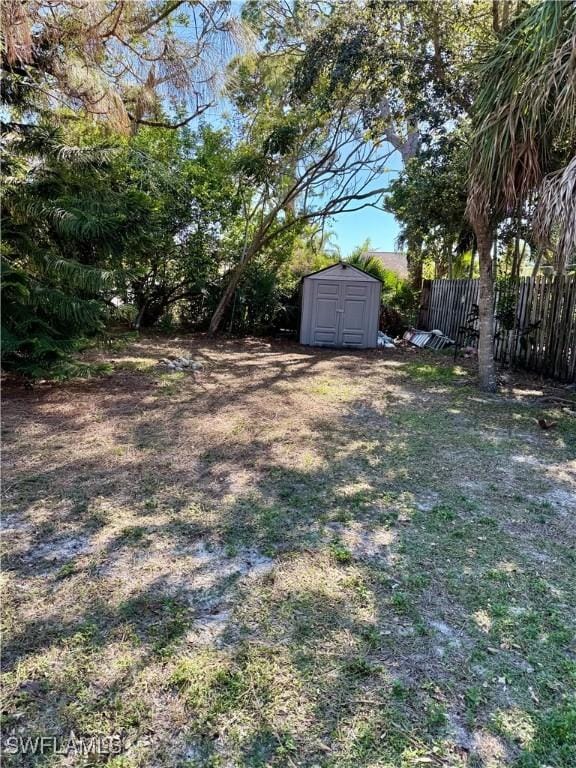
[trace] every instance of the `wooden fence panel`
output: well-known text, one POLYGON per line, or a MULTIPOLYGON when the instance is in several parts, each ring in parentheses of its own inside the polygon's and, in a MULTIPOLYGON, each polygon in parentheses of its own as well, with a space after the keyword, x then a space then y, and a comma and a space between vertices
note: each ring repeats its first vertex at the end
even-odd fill
POLYGON ((568 321, 565 336, 564 347, 571 351, 571 356, 562 359, 561 370, 562 378, 568 381, 572 381, 576 380, 576 279, 573 279, 568 289, 567 310, 568 321))
MULTIPOLYGON (((495 293, 495 336, 494 355, 497 360, 505 364, 526 368, 563 381, 576 381, 576 275, 566 276, 541 275, 534 278, 521 278, 515 286, 497 286, 495 293)), ((417 327, 428 330, 439 329, 452 338, 457 338, 479 297, 479 280, 425 280, 417 327)))
POLYGON ((478 294, 479 288, 477 280, 435 280, 426 282, 424 287, 425 297, 421 305, 418 323, 419 327, 430 329, 439 329, 453 338, 464 323, 474 304, 478 304, 478 294))

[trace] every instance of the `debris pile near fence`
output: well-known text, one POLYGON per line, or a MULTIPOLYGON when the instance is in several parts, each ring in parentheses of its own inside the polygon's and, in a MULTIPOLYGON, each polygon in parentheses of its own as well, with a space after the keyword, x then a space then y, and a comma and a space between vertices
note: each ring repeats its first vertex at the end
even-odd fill
MULTIPOLYGON (((546 276, 523 278, 513 283, 509 281, 496 285, 494 306, 495 320, 495 334, 494 357, 500 362, 532 370, 563 381, 576 381, 576 275, 546 276)), ((475 313, 478 304, 479 280, 424 280, 418 326, 427 330, 440 329, 460 345, 470 344, 476 326, 475 313)))
POLYGON ((415 329, 410 329, 405 332, 402 338, 406 341, 417 347, 422 348, 427 347, 433 349, 442 349, 455 343, 454 341, 437 329, 430 331, 423 331, 415 329))

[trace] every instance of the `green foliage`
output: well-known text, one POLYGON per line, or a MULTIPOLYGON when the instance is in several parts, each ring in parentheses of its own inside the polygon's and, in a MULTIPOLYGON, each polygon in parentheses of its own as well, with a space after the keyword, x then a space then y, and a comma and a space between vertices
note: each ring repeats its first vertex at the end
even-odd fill
POLYGON ((346 261, 351 264, 379 279, 382 283, 382 302, 381 325, 382 329, 393 336, 400 335, 406 328, 414 323, 418 299, 417 291, 405 280, 400 277, 393 271, 385 267, 380 259, 369 252, 370 242, 367 240, 351 252, 346 261))
MULTIPOLYGON (((63 375, 63 371, 71 371, 70 355, 84 345, 87 338, 102 331, 113 308, 141 328, 156 324, 169 329, 182 322, 201 328, 206 326, 221 294, 223 282, 240 257, 247 225, 242 208, 237 176, 243 178, 243 193, 252 193, 245 164, 246 148, 233 149, 228 132, 204 127, 197 131, 164 132, 150 128, 141 129, 133 138, 111 145, 95 127, 75 123, 66 133, 42 126, 19 135, 8 145, 11 180, 5 203, 3 256, 4 339, 3 366, 31 377, 63 375)), ((301 275, 327 264, 323 241, 315 229, 301 222, 273 240, 250 265, 226 315, 224 327, 235 333, 265 333, 277 328, 297 327, 297 285, 301 275)))
MULTIPOLYGON (((282 331, 296 331, 299 318, 299 281, 303 275, 326 266, 330 261, 323 251, 323 244, 317 235, 300 226, 287 231, 262 252, 247 268, 242 281, 236 291, 224 323, 224 328, 229 332, 239 335, 248 333, 267 334, 282 331)), ((215 302, 220 296, 215 292, 212 296, 215 302)))
POLYGON ((7 370, 13 370, 32 378, 37 378, 47 374, 61 375, 67 368, 70 353, 81 346, 84 340, 84 334, 97 330, 102 327, 102 307, 97 300, 81 299, 50 284, 58 282, 56 274, 48 269, 33 271, 18 267, 3 259, 1 280, 2 308, 2 365, 7 370))
POLYGON ((352 563, 354 559, 353 555, 345 545, 338 541, 333 541, 330 546, 330 553, 335 562, 340 565, 348 565, 352 563))
POLYGON ((555 170, 572 157, 575 134, 573 115, 576 108, 576 90, 570 59, 576 33, 576 6, 571 2, 539 2, 525 7, 476 69, 479 86, 473 112, 472 175, 472 204, 484 202, 502 213, 524 199, 540 182, 543 174, 550 170, 555 170))
POLYGON ((473 111, 468 212, 472 220, 483 224, 497 222, 508 216, 518 217, 523 208, 530 212, 534 198, 538 201, 531 227, 541 248, 552 246, 555 268, 561 273, 573 263, 576 236, 574 190, 576 179, 576 131, 573 116, 576 111, 576 86, 571 58, 576 39, 576 5, 572 2, 539 2, 519 7, 518 14, 475 70, 478 81, 478 89, 473 111))
MULTIPOLYGON (((2 294, 5 304, 3 366, 30 376, 69 370, 72 353, 104 329, 113 311, 138 329, 155 326, 168 331, 182 324, 204 330, 216 312, 220 326, 233 333, 265 333, 297 327, 299 278, 339 258, 321 232, 330 215, 370 203, 366 193, 383 174, 387 145, 401 152, 405 170, 391 183, 385 206, 401 222, 401 240, 408 253, 412 284, 400 279, 361 247, 347 260, 382 280, 383 328, 395 334, 414 321, 420 275, 434 264, 435 276, 463 277, 474 274, 474 244, 465 214, 469 149, 467 118, 475 85, 467 61, 492 38, 490 18, 473 3, 468 12, 456 5, 374 2, 359 5, 354 15, 343 5, 327 8, 298 3, 290 10, 276 0, 248 1, 241 13, 259 44, 230 62, 227 94, 233 117, 224 116, 216 129, 204 123, 171 131, 161 130, 166 105, 159 92, 161 73, 150 70, 146 83, 128 85, 123 74, 97 87, 87 66, 88 90, 77 94, 78 114, 33 93, 23 78, 32 60, 25 57, 17 67, 12 50, 2 84, 9 121, 4 137, 6 183, 2 251, 2 294), (100 124, 80 118, 90 88, 103 100, 100 124), (123 129, 111 140, 110 127, 123 129)), ((132 39, 138 61, 150 46, 160 45, 159 61, 173 65, 165 80, 172 81, 180 64, 159 42, 172 33, 170 9, 140 34, 131 9, 121 9, 122 46, 132 39)), ((38 83, 46 82, 49 62, 70 63, 85 56, 86 18, 71 11, 76 22, 38 65, 38 83)), ((533 22, 550 29, 572 11, 525 11, 504 33, 497 49, 526 40, 533 22)), ((555 48, 547 35, 543 52, 525 50, 505 59, 516 64, 545 60, 555 48)), ((550 150, 565 155, 571 134, 556 107, 550 116, 566 130, 550 150)), ((66 105, 72 83, 55 74, 50 86, 66 105)), ((46 21, 36 8, 30 50, 37 54, 37 35, 46 21)), ((518 226, 507 234, 508 256, 518 241, 518 226)), ((186 106, 180 92, 170 102, 172 113, 186 106)), ((103 67, 109 53, 101 50, 103 67)), ((192 22, 181 17, 183 29, 192 22)))
POLYGON ((385 296, 389 295, 397 291, 404 282, 395 272, 385 267, 381 260, 376 256, 366 252, 365 244, 354 250, 346 260, 346 262, 366 272, 381 281, 383 294, 385 296))
POLYGON ((232 151, 227 131, 203 127, 197 132, 183 131, 166 133, 151 128, 143 129, 131 140, 116 166, 111 180, 120 199, 125 199, 138 188, 140 213, 126 243, 113 263, 131 276, 125 287, 123 299, 135 306, 137 327, 141 328, 157 324, 165 314, 171 314, 176 320, 186 318, 201 326, 213 305, 212 294, 220 290, 221 275, 238 256, 242 234, 239 216, 239 199, 235 173, 238 154, 232 151))
POLYGON ((516 321, 516 312, 518 296, 518 282, 513 279, 502 279, 497 282, 497 304, 495 310, 495 315, 499 320, 501 325, 504 330, 509 331, 514 328, 516 321))
POLYGON ((165 132, 150 128, 143 129, 130 139, 111 144, 96 127, 76 122, 66 132, 42 125, 23 129, 6 138, 8 182, 5 191, 3 230, 4 367, 34 378, 70 369, 70 354, 83 345, 86 338, 102 331, 115 304, 140 327, 152 325, 170 316, 177 321, 187 315, 196 326, 207 322, 221 289, 221 275, 239 255, 242 234, 236 180, 233 170, 234 155, 226 131, 203 128, 199 131, 165 132))
POLYGON ((465 62, 472 49, 485 39, 488 28, 486 14, 459 4, 439 4, 430 0, 414 3, 391 3, 383 0, 357 5, 351 14, 347 3, 333 8, 325 23, 316 28, 303 56, 297 66, 294 87, 295 96, 302 98, 320 82, 324 82, 330 95, 343 91, 363 93, 365 123, 376 133, 385 133, 390 127, 398 135, 397 125, 408 119, 413 124, 420 123, 423 127, 421 138, 426 140, 469 104, 473 82, 465 62), (470 24, 471 10, 478 17, 470 24), (389 109, 381 108, 384 101, 389 105, 389 109))
POLYGON ((281 316, 283 312, 283 301, 282 282, 278 267, 264 257, 256 260, 251 264, 235 294, 225 327, 230 331, 237 334, 256 333, 266 333, 272 331, 277 324, 281 324, 281 316))
POLYGON ((537 768, 543 764, 565 768, 573 765, 576 754, 576 703, 572 701, 566 701, 555 708, 537 717, 536 722, 535 734, 529 747, 523 751, 515 764, 515 768, 537 768))
POLYGON ((442 137, 418 156, 409 161, 400 175, 392 181, 385 203, 385 209, 394 214, 401 225, 400 242, 407 246, 411 263, 433 261, 435 265, 435 277, 468 277, 470 269, 470 250, 473 246, 473 235, 466 217, 468 148, 465 131, 458 130, 446 137, 442 137))
POLYGON ((394 320, 391 316, 387 325, 382 329, 390 334, 395 335, 401 335, 407 328, 415 324, 419 300, 419 292, 411 285, 406 281, 400 281, 395 288, 383 296, 384 309, 383 314, 389 313, 394 313, 394 320))
POLYGON ((93 264, 98 261, 96 239, 104 244, 110 236, 121 237, 118 217, 106 216, 93 188, 91 200, 86 192, 91 180, 97 185, 100 172, 114 154, 109 145, 73 146, 66 144, 61 132, 42 126, 4 137, 8 170, 4 192, 1 290, 2 298, 2 366, 34 379, 47 374, 60 376, 82 371, 69 364, 69 354, 84 343, 85 338, 103 329, 108 310, 102 299, 113 291, 115 280, 114 272, 93 264))
POLYGON ((377 278, 384 284, 388 276, 388 272, 380 260, 368 252, 370 248, 370 241, 367 239, 353 250, 346 259, 347 263, 377 278))
POLYGON ((34 4, 7 1, 0 4, 0 27, 2 31, 2 99, 10 108, 33 121, 54 111, 55 104, 64 109, 67 117, 97 119, 114 130, 127 135, 141 124, 173 125, 163 114, 164 104, 169 103, 172 112, 187 121, 204 110, 212 101, 217 73, 239 36, 240 30, 230 17, 230 4, 216 0, 206 0, 200 4, 188 3, 185 13, 181 2, 154 0, 143 3, 119 3, 113 7, 106 2, 97 2, 88 7, 66 0, 56 3, 51 0, 35 0, 34 4))

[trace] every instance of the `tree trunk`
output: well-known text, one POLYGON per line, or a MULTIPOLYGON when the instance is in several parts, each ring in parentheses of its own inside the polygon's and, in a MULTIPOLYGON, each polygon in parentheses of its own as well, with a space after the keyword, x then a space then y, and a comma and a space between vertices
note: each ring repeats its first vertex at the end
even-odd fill
POLYGON ((475 248, 476 247, 472 246, 471 253, 469 269, 469 280, 473 279, 474 275, 475 257, 475 248))
POLYGON ((417 250, 408 250, 407 258, 407 262, 410 281, 415 291, 419 291, 422 287, 423 277, 423 257, 420 246, 417 250))
POLYGON ((480 274, 479 287, 479 334, 478 357, 479 383, 481 390, 492 392, 497 390, 496 372, 493 354, 494 330, 493 300, 494 294, 492 262, 492 243, 491 232, 487 220, 483 219, 482 221, 475 222, 474 227, 476 234, 478 250, 480 274))
POLYGON ((503 0, 502 19, 501 27, 504 29, 508 26, 509 21, 510 9, 510 0, 503 0))
POLYGON ((423 264, 421 259, 418 260, 411 270, 412 280, 412 284, 415 290, 420 290, 422 286, 423 278, 423 264))
POLYGON ((210 336, 214 336, 218 333, 228 307, 233 298, 246 266, 246 262, 240 262, 231 273, 229 281, 211 318, 208 332, 210 336))
POLYGON ((146 303, 144 303, 138 311, 136 318, 134 322, 133 326, 136 331, 139 331, 141 326, 142 320, 143 317, 146 309, 146 303))
POLYGON ((229 281, 224 291, 211 319, 208 332, 210 336, 215 336, 219 330, 229 305, 252 257, 257 253, 261 245, 261 235, 259 234, 247 249, 245 249, 240 261, 232 271, 230 277, 229 281))
POLYGON ((213 337, 218 333, 228 307, 234 296, 235 292, 246 269, 251 260, 267 242, 273 239, 267 234, 271 225, 275 220, 282 205, 277 205, 273 210, 269 212, 248 245, 248 231, 246 227, 244 245, 242 255, 239 262, 231 273, 229 281, 214 312, 210 322, 208 334, 213 337))
POLYGON ((150 328, 156 325, 165 313, 168 306, 168 304, 164 302, 159 303, 149 302, 144 306, 139 314, 139 319, 138 317, 139 324, 138 329, 143 328, 150 328))
POLYGON ((492 5, 492 27, 495 34, 497 34, 500 32, 499 9, 499 0, 493 0, 492 5))
POLYGON ((514 239, 514 243, 513 256, 511 270, 511 276, 512 280, 516 280, 519 276, 520 270, 520 250, 519 237, 517 233, 514 239))
POLYGON ((136 318, 132 326, 137 330, 143 328, 149 328, 155 325, 160 319, 166 311, 170 302, 164 297, 160 298, 156 298, 149 296, 142 296, 135 302, 138 310, 136 318))
POLYGON ((538 274, 542 260, 543 252, 541 248, 536 249, 536 256, 534 261, 534 265, 532 273, 532 277, 535 278, 538 274))

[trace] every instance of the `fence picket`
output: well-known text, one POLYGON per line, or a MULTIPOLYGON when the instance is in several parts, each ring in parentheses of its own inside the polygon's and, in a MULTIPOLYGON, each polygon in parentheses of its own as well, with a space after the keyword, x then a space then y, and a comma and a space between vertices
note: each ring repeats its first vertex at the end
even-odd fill
MULTIPOLYGON (((495 318, 495 330, 497 334, 494 347, 494 358, 506 364, 541 372, 552 377, 571 382, 576 380, 576 275, 555 277, 539 275, 535 278, 529 277, 520 279, 517 284, 514 322, 511 330, 506 330, 500 317, 495 318)), ((438 328, 455 340, 474 304, 478 304, 479 284, 478 279, 448 280, 439 279, 426 282, 426 298, 419 316, 419 325, 424 329, 430 330, 438 328)), ((501 290, 497 285, 495 293, 495 313, 501 290)))

